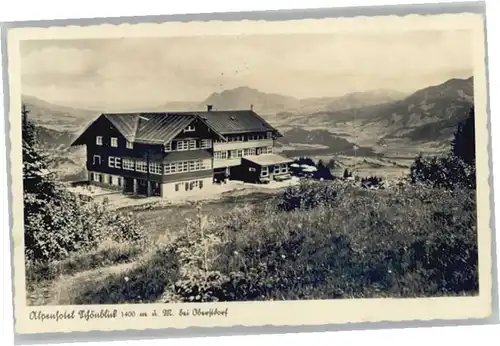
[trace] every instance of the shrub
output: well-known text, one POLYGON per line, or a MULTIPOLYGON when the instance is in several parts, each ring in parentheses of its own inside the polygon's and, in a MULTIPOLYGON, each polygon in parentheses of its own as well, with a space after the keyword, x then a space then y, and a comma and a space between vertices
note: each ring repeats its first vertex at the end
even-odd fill
POLYGON ((127 241, 137 243, 144 241, 145 237, 140 225, 129 216, 111 212, 107 208, 107 204, 84 203, 74 194, 66 190, 60 183, 56 182, 55 177, 48 169, 49 158, 39 149, 34 125, 28 118, 29 112, 23 104, 22 111, 23 191, 24 203, 24 222, 25 254, 29 262, 44 262, 57 261, 66 258, 72 253, 85 252, 94 249, 105 239, 111 239, 118 242, 127 241))
POLYGON ((25 206, 32 210, 36 209, 38 211, 25 214, 25 253, 28 260, 36 262, 47 262, 61 260, 68 257, 72 253, 86 252, 95 248, 107 238, 119 242, 130 242, 136 244, 142 244, 147 241, 147 237, 141 226, 129 215, 111 212, 107 208, 106 203, 86 203, 82 201, 75 195, 61 189, 55 193, 53 198, 47 201, 37 199, 31 194, 25 194, 25 206))
POLYGON ((61 191, 52 198, 48 200, 39 199, 32 194, 24 193, 25 217, 25 250, 26 256, 29 260, 44 262, 52 260, 59 260, 68 256, 72 252, 89 250, 97 245, 99 240, 96 234, 93 224, 89 223, 88 215, 81 206, 79 200, 72 194, 61 191))
POLYGON ((156 302, 161 299, 165 291, 165 287, 170 287, 172 283, 176 281, 179 270, 177 263, 177 259, 175 247, 165 244, 155 244, 151 254, 143 257, 127 270, 123 270, 118 272, 110 272, 99 280, 95 280, 85 281, 81 283, 70 292, 70 296, 68 304, 113 304, 136 303, 151 303, 156 302))
POLYGON ((180 279, 175 285, 167 288, 169 301, 226 301, 282 299, 325 299, 355 297, 376 297, 393 296, 410 297, 452 294, 475 293, 478 289, 475 201, 473 191, 436 189, 425 187, 404 186, 399 190, 379 192, 375 200, 372 193, 360 193, 347 189, 336 196, 336 205, 318 205, 313 208, 296 209, 292 213, 273 209, 246 208, 232 212, 217 224, 206 224, 202 227, 191 224, 188 232, 172 246, 177 249, 180 279))
POLYGON ((220 289, 223 283, 227 281, 227 277, 215 268, 215 261, 218 255, 218 247, 222 243, 222 239, 206 216, 203 216, 201 212, 201 206, 197 205, 197 215, 194 220, 188 219, 186 227, 183 234, 177 239, 175 246, 179 268, 178 276, 178 280, 171 285, 164 296, 164 300, 169 301, 182 301, 197 302, 218 301, 216 290, 220 289))
POLYGON ((440 157, 442 158, 435 157, 428 159, 419 155, 415 160, 410 169, 410 174, 409 176, 412 183, 422 183, 429 184, 437 188, 445 188, 449 189, 456 188, 463 188, 476 189, 476 176, 475 167, 468 164, 459 158, 454 156, 440 157))
POLYGON ((291 186, 286 189, 278 206, 279 210, 289 211, 297 209, 308 209, 323 205, 333 205, 337 196, 337 192, 334 186, 327 182, 311 182, 301 181, 298 186, 291 186))
POLYGON ((448 156, 439 158, 435 157, 429 159, 423 158, 421 154, 417 157, 411 167, 410 178, 413 183, 420 182, 433 185, 434 187, 445 188, 463 188, 476 189, 475 144, 474 113, 473 106, 467 119, 459 124, 453 138, 450 152, 448 156))

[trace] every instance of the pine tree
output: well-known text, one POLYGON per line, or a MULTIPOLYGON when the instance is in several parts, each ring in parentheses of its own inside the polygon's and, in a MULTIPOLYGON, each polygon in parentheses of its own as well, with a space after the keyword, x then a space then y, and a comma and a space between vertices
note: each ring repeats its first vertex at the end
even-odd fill
POLYGON ((475 166, 475 120, 474 107, 472 107, 466 120, 459 125, 455 133, 452 141, 452 145, 451 154, 456 157, 459 158, 469 165, 471 166, 475 166))
POLYGON ((41 195, 39 194, 49 195, 53 194, 55 186, 55 182, 52 175, 48 170, 48 161, 46 156, 40 152, 36 139, 36 129, 34 125, 28 117, 29 111, 24 104, 22 107, 22 148, 23 170, 23 188, 25 194, 30 194, 41 195))

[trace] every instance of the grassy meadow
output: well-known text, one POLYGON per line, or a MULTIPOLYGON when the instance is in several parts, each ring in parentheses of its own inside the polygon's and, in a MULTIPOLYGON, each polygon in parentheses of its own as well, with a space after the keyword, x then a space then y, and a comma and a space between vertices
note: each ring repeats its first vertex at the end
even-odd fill
POLYGON ((446 190, 419 184, 404 184, 383 190, 367 190, 338 181, 305 183, 274 194, 237 196, 189 206, 143 207, 129 208, 117 211, 135 219, 142 228, 145 241, 106 240, 90 251, 74 252, 62 260, 27 265, 27 303, 35 305, 143 303, 148 302, 191 302, 255 300, 332 299, 368 297, 412 297, 478 294, 475 190, 462 189, 446 190))

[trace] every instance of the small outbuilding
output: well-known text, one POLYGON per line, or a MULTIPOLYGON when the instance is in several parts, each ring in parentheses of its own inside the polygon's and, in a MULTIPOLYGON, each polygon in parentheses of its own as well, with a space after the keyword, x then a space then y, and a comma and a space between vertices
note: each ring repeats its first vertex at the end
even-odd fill
POLYGON ((289 167, 293 160, 284 156, 273 153, 263 154, 255 156, 243 157, 241 161, 241 165, 239 168, 237 173, 239 180, 251 183, 267 183, 271 181, 283 181, 291 178, 289 167))

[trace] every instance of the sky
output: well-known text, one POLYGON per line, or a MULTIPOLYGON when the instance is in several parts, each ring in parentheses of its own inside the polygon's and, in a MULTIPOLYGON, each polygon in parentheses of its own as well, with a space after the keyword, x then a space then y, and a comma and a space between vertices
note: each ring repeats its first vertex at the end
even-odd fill
POLYGON ((22 41, 21 49, 22 92, 56 104, 92 108, 121 106, 126 107, 154 106, 173 101, 190 101, 201 102, 212 93, 241 86, 251 87, 267 93, 275 93, 298 98, 340 96, 350 92, 380 89, 391 89, 409 93, 430 85, 439 84, 451 78, 469 78, 473 67, 472 36, 469 31, 449 31, 418 31, 386 33, 298 34, 279 34, 236 36, 168 37, 104 39, 40 40, 22 41))

